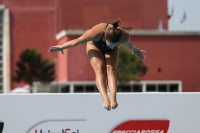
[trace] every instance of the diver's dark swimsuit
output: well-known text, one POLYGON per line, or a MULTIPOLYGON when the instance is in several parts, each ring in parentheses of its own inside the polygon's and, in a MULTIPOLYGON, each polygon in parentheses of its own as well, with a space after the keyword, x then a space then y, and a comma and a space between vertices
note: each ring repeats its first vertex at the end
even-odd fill
MULTIPOLYGON (((94 45, 102 51, 104 52, 110 50, 111 50, 111 48, 107 46, 106 42, 102 41, 103 35, 104 37, 104 32, 103 32, 102 36, 99 41, 95 42, 96 41, 93 41, 94 45)), ((107 23, 107 24, 104 31, 106 30, 107 27, 109 23, 107 23)))

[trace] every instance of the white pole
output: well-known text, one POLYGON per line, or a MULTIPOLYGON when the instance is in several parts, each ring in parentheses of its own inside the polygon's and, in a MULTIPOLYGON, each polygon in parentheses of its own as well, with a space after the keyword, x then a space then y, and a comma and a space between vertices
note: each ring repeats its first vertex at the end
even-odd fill
POLYGON ((186 22, 184 22, 184 28, 186 32, 186 22))
POLYGON ((174 5, 172 6, 173 10, 172 8, 173 12, 173 13, 171 17, 172 17, 172 30, 174 30, 174 5))
POLYGON ((172 30, 174 30, 174 17, 172 15, 172 30))

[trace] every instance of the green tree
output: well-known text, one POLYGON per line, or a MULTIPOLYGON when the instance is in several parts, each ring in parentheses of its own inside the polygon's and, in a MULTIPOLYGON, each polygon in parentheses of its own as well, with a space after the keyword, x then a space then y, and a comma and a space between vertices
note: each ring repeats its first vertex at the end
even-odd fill
POLYGON ((19 59, 16 63, 17 69, 15 70, 16 74, 14 75, 17 75, 13 77, 13 81, 17 82, 21 82, 22 81, 29 84, 31 87, 33 84, 33 82, 38 81, 42 82, 43 83, 48 83, 54 80, 55 78, 55 66, 54 62, 50 62, 50 60, 48 59, 43 59, 42 56, 41 52, 40 52, 36 49, 27 49, 23 51, 22 51, 19 57, 19 59))
POLYGON ((140 77, 146 74, 147 70, 148 70, 147 66, 143 64, 142 60, 141 60, 135 56, 130 52, 128 52, 124 46, 120 46, 119 49, 119 58, 117 72, 117 78, 119 82, 119 87, 121 87, 123 83, 127 83, 125 82, 133 80, 139 81, 139 77, 140 77))

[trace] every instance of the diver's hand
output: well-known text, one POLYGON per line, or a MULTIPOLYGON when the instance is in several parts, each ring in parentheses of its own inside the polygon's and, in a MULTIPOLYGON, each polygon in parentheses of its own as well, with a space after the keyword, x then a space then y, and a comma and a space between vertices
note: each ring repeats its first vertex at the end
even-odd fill
POLYGON ((64 54, 63 49, 60 45, 58 45, 50 47, 49 52, 54 52, 61 51, 62 54, 64 54))
POLYGON ((147 57, 143 54, 143 52, 147 52, 146 51, 138 49, 139 48, 135 48, 132 50, 132 54, 136 55, 136 56, 142 60, 143 60, 147 57))

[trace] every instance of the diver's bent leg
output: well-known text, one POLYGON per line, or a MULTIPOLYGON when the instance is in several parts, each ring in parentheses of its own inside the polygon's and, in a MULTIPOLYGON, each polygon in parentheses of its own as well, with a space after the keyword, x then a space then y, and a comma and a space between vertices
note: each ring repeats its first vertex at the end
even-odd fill
POLYGON ((111 106, 110 108, 110 102, 109 98, 107 94, 107 85, 106 83, 107 79, 106 74, 105 57, 103 52, 98 49, 95 45, 91 43, 87 43, 87 47, 86 51, 87 53, 88 59, 92 67, 95 72, 96 78, 96 84, 99 91, 101 95, 103 102, 103 106, 108 110, 110 110, 111 106))
POLYGON ((112 50, 106 52, 105 55, 106 65, 107 73, 108 83, 108 87, 110 91, 110 96, 111 106, 114 110, 118 105, 117 100, 116 96, 117 98, 117 79, 116 74, 118 62, 118 56, 119 58, 118 49, 117 47, 112 50))
POLYGON ((113 108, 113 109, 117 108, 118 105, 116 96, 117 94, 117 80, 115 72, 111 66, 107 65, 107 71, 108 83, 110 94, 111 108, 113 108))
POLYGON ((105 109, 106 107, 106 109, 110 110, 111 106, 110 107, 110 103, 107 93, 107 86, 106 81, 107 77, 106 76, 106 72, 105 67, 101 66, 97 66, 93 68, 95 69, 94 70, 96 75, 96 84, 98 89, 101 94, 103 101, 103 105, 105 109))

